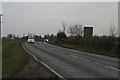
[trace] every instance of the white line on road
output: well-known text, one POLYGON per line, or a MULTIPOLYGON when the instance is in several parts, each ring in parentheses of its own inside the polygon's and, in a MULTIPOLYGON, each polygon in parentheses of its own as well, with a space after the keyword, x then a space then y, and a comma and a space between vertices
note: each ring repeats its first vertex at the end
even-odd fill
POLYGON ((83 58, 79 58, 81 59, 89 62, 90 60, 83 58))
MULTIPOLYGON (((89 62, 93 62, 94 64, 103 66, 108 68, 113 69, 117 71, 120 71, 120 70, 114 67, 105 65, 94 61, 94 62, 91 60, 90 60, 80 57, 70 54, 71 57, 78 58, 85 61, 89 62)), ((61 48, 60 46, 59 48, 61 48)), ((72 51, 74 51, 73 49, 72 51)), ((48 44, 47 43, 47 45, 48 45, 48 44)), ((49 43, 49 45, 50 45, 50 44, 49 43)), ((70 49, 69 48, 69 50, 70 50, 70 49)), ((37 58, 36 57, 36 59, 37 59, 37 58)))
MULTIPOLYGON (((77 58, 81 59, 85 61, 91 62, 91 60, 90 60, 76 56, 74 55, 69 55, 75 58, 77 58)), ((104 66, 115 70, 118 71, 120 71, 119 69, 115 68, 116 67, 108 66, 104 65, 104 66)), ((102 65, 101 63, 94 62, 95 64, 102 65)))
POLYGON ((64 80, 67 80, 65 78, 55 71, 43 62, 38 59, 30 52, 26 49, 25 48, 23 45, 23 44, 22 42, 22 46, 25 50, 26 51, 36 60, 42 64, 50 70, 56 75, 60 78, 64 80))
POLYGON ((83 58, 73 55, 69 55, 75 58, 78 58, 89 62, 90 60, 83 58))
POLYGON ((76 58, 80 58, 78 57, 73 55, 69 55, 76 58))
POLYGON ((120 70, 114 67, 110 66, 104 66, 112 69, 113 69, 117 71, 120 71, 120 70))

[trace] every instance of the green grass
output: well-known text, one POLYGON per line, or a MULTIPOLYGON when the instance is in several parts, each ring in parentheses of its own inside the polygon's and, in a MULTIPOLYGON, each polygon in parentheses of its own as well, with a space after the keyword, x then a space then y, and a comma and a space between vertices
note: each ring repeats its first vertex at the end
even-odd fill
POLYGON ((81 48, 78 46, 65 44, 61 44, 53 43, 49 42, 49 44, 55 45, 60 47, 69 48, 67 49, 72 49, 80 51, 89 52, 95 54, 103 55, 112 57, 119 58, 120 56, 120 54, 118 57, 118 55, 111 52, 103 51, 102 50, 100 51, 95 50, 91 49, 85 49, 81 48))
POLYGON ((28 62, 29 58, 24 50, 21 45, 22 41, 3 41, 2 46, 2 71, 3 69, 2 74, 2 78, 13 78, 15 75, 16 74, 21 71, 25 64, 28 62))
POLYGON ((2 77, 2 42, 0 40, 0 80, 2 77))

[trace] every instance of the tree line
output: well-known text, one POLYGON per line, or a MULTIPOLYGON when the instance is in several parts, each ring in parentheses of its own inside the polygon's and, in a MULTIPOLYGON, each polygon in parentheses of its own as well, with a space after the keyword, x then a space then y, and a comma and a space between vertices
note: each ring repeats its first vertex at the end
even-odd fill
MULTIPOLYGON (((113 54, 118 54, 118 53, 120 49, 120 36, 117 36, 117 33, 114 25, 111 25, 109 29, 106 32, 105 30, 102 36, 94 35, 89 38, 84 37, 84 29, 82 24, 76 24, 67 26, 64 22, 62 25, 62 29, 59 30, 58 33, 54 34, 47 34, 42 37, 43 36, 39 35, 33 34, 35 40, 38 41, 43 41, 45 39, 49 39, 49 41, 54 43, 61 44, 76 46, 84 50, 102 51, 108 52, 109 54, 109 52, 113 54), (70 35, 67 35, 68 34, 70 35)), ((24 33, 22 37, 20 37, 14 34, 8 34, 7 37, 2 37, 3 40, 15 40, 13 39, 20 40, 26 40, 28 39, 28 35, 24 35, 24 33)))
POLYGON ((75 47, 85 51, 96 52, 101 52, 102 54, 107 53, 109 55, 115 55, 117 56, 118 54, 120 58, 120 53, 119 55, 120 50, 120 36, 117 35, 117 31, 114 25, 110 25, 109 29, 101 36, 96 35, 89 37, 88 38, 83 35, 84 33, 84 29, 82 25, 81 24, 69 25, 67 29, 65 29, 66 27, 64 23, 63 30, 60 30, 57 34, 57 38, 59 42, 64 44, 65 45, 69 47, 70 46, 72 46, 72 48, 76 48, 75 47), (66 32, 70 34, 68 37, 66 34, 66 32))

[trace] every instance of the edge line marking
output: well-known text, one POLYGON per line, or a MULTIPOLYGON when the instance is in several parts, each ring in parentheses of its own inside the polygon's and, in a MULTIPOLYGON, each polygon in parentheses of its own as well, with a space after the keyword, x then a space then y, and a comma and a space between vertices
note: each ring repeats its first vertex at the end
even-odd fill
POLYGON ((26 52, 30 54, 34 59, 42 64, 46 67, 56 75, 63 80, 67 80, 65 78, 55 71, 42 61, 37 59, 33 54, 26 49, 23 45, 23 44, 22 42, 22 46, 26 52))

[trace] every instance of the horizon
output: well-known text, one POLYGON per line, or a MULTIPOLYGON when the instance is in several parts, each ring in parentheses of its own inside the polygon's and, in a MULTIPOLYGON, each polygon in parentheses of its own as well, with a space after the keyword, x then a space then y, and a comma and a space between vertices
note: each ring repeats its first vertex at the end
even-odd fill
MULTIPOLYGON (((105 34, 106 30, 108 34, 109 26, 110 28, 111 24, 114 24, 117 32, 118 26, 118 13, 117 8, 118 10, 118 6, 117 2, 70 2, 72 3, 66 2, 26 2, 3 2, 2 5, 3 18, 2 31, 2 36, 6 36, 8 34, 15 34, 21 36, 28 33, 39 34, 42 36, 43 36, 46 34, 57 34, 57 33, 62 27, 62 22, 65 22, 67 26, 70 25, 79 24, 86 25, 94 27, 94 35, 98 35, 99 36, 105 34)), ((68 36, 68 33, 67 34, 68 36)))

